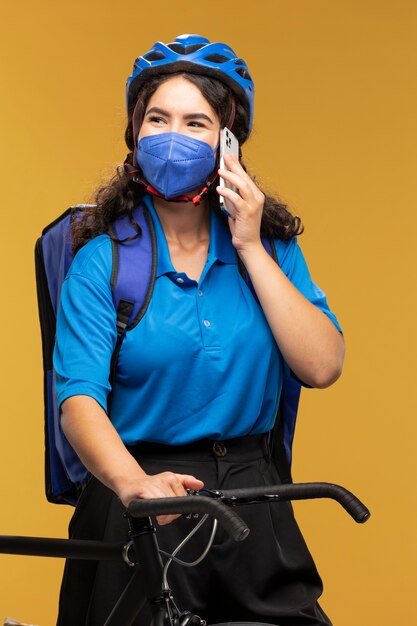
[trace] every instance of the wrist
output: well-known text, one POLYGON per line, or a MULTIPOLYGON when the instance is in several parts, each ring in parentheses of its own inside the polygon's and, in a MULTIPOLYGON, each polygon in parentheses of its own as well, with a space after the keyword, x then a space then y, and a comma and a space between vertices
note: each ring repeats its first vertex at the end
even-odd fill
POLYGON ((137 487, 138 483, 145 479, 147 475, 143 470, 132 456, 132 462, 127 464, 125 467, 119 467, 117 471, 110 476, 106 482, 107 484, 119 497, 132 489, 134 485, 137 487))
POLYGON ((267 253, 260 239, 257 241, 253 242, 242 245, 236 248, 240 258, 248 270, 251 265, 257 262, 264 257, 267 253))

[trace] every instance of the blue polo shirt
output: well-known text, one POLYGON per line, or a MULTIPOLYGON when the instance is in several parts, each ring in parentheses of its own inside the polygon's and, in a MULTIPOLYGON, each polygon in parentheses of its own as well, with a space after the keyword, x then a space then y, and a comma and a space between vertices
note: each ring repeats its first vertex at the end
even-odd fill
MULTIPOLYGON (((124 442, 129 445, 142 441, 181 445, 203 438, 225 439, 268 431, 273 426, 286 367, 261 308, 238 271, 237 260, 228 226, 216 212, 211 213, 209 256, 198 283, 183 273, 178 273, 173 266, 164 232, 149 195, 145 200, 155 225, 158 255, 154 291, 146 313, 138 325, 126 335, 120 352, 113 394, 111 419, 124 442)), ((76 255, 63 286, 57 324, 57 337, 54 358, 57 396, 60 404, 68 397, 81 394, 91 396, 106 410, 109 385, 110 360, 116 343, 116 315, 110 285, 112 266, 112 247, 108 235, 101 235, 88 242, 76 255)), ((280 267, 302 294, 324 312, 340 330, 337 320, 327 304, 325 295, 313 282, 295 237, 289 243, 275 241, 280 267)))

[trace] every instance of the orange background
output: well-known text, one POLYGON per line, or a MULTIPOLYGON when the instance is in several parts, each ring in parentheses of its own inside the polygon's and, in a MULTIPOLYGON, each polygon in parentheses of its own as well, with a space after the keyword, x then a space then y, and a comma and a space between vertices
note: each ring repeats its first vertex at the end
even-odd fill
MULTIPOLYGON (((178 34, 193 31, 230 44, 248 63, 256 85, 255 130, 243 156, 265 186, 280 195, 303 219, 307 232, 299 239, 315 279, 324 290, 343 327, 348 345, 344 377, 328 391, 304 391, 296 436, 294 472, 296 481, 322 480, 340 483, 357 493, 373 511, 368 525, 357 527, 335 503, 323 501, 296 504, 297 517, 325 583, 322 604, 337 626, 386 626, 411 623, 415 591, 416 541, 416 505, 414 479, 416 475, 415 322, 416 137, 417 88, 416 83, 417 4, 413 1, 341 0, 285 0, 231 3, 215 0, 205 4, 185 1, 116 4, 107 0, 56 2, 23 0, 3 8, 0 36, 2 219, 1 276, 3 306, 0 311, 2 328, 0 454, 1 533, 64 537, 71 509, 47 504, 43 494, 43 405, 41 355, 33 266, 33 246, 43 227, 71 204, 88 200, 92 190, 124 157, 124 85, 135 58, 157 40, 170 41, 178 34)), ((63 562, 52 559, 0 555, 0 621, 7 615, 41 626, 53 626, 63 562)))

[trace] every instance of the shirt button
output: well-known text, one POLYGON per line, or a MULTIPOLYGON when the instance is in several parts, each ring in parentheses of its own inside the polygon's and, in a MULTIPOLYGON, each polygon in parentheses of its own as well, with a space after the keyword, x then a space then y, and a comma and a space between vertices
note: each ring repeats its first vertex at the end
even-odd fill
POLYGON ((198 290, 198 295, 199 297, 203 296, 203 291, 202 290, 198 290))
POLYGON ((177 277, 176 280, 177 283, 184 283, 184 279, 180 277, 177 277))
POLYGON ((211 325, 210 321, 208 320, 204 320, 203 323, 206 327, 210 327, 211 325))

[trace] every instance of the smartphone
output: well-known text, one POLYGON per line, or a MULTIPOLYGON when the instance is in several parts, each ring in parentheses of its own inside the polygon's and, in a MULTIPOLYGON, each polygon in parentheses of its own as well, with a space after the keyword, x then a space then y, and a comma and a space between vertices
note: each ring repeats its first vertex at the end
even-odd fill
MULTIPOLYGON (((234 154, 238 160, 239 158, 239 144, 238 140, 232 132, 231 130, 225 127, 220 132, 220 168, 227 169, 224 163, 224 154, 234 154)), ((220 196, 220 209, 229 217, 233 216, 233 207, 230 209, 230 202, 224 197, 220 196)), ((238 192, 237 188, 221 177, 219 179, 219 186, 228 188, 236 192, 238 192)))

